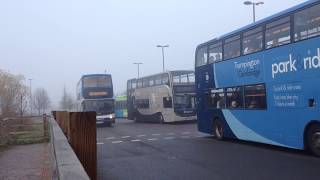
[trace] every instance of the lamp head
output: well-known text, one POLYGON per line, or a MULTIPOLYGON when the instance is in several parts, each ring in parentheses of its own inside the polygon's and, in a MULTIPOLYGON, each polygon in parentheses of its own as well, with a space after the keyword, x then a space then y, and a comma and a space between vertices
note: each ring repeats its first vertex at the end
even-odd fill
POLYGON ((244 5, 252 5, 254 3, 250 1, 246 1, 245 0, 244 5))

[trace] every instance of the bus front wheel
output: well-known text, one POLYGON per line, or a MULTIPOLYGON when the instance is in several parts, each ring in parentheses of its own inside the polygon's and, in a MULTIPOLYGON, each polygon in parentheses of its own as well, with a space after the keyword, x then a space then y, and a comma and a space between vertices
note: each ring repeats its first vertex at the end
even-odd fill
POLYGON ((213 133, 215 137, 219 140, 223 140, 224 136, 223 133, 224 135, 224 127, 222 121, 219 119, 215 119, 214 122, 214 131, 213 133))
POLYGON ((309 129, 308 127, 307 136, 307 144, 310 151, 315 155, 319 157, 320 157, 320 124, 315 124, 317 125, 312 125, 309 129))

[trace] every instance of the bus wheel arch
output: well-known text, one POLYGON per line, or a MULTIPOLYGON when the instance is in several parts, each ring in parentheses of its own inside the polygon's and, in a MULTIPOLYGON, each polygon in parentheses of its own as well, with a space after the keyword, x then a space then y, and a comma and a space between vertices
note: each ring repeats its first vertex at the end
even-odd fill
POLYGON ((320 121, 316 121, 314 120, 307 124, 304 131, 304 149, 312 153, 317 156, 320 156, 320 121))
POLYGON ((164 118, 161 112, 157 113, 158 120, 160 124, 163 124, 164 122, 164 118))
POLYGON ((216 116, 216 117, 213 118, 213 134, 215 137, 216 138, 219 140, 223 140, 224 138, 224 134, 225 128, 223 123, 221 119, 222 118, 220 118, 216 116))

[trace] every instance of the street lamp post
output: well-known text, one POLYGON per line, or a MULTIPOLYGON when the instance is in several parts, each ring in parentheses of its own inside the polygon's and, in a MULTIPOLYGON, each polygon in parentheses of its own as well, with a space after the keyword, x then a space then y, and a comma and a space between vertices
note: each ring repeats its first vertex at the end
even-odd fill
POLYGON ((250 1, 246 1, 245 0, 244 5, 252 5, 253 9, 253 22, 257 21, 256 20, 255 14, 256 14, 255 10, 255 6, 262 5, 265 3, 261 1, 262 2, 254 2, 250 1))
POLYGON ((31 117, 33 113, 32 110, 33 112, 32 105, 32 101, 33 103, 32 98, 32 79, 30 78, 31 79, 27 79, 29 80, 30 88, 30 113, 31 117))
POLYGON ((164 58, 164 48, 169 47, 169 45, 158 45, 155 47, 158 47, 162 49, 162 53, 163 65, 163 73, 165 71, 164 58))
POLYGON ((137 73, 138 77, 137 75, 138 79, 140 76, 140 69, 139 68, 141 64, 144 64, 140 62, 136 62, 132 64, 138 65, 137 66, 137 71, 138 75, 137 73))

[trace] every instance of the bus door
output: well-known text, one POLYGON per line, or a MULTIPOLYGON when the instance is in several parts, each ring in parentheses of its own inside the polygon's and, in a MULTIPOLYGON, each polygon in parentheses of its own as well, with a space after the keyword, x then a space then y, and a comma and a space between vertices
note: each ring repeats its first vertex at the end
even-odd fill
POLYGON ((168 119, 169 118, 171 120, 170 118, 174 118, 169 115, 172 114, 173 108, 173 104, 172 97, 170 96, 166 96, 168 97, 163 97, 163 110, 162 114, 164 118, 164 119, 168 119))
POLYGON ((215 87, 214 83, 214 79, 211 79, 214 77, 213 72, 213 66, 201 66, 197 68, 195 72, 196 76, 196 89, 197 95, 196 99, 197 105, 197 117, 199 129, 207 129, 208 133, 211 133, 209 128, 208 126, 208 122, 206 122, 207 117, 209 117, 210 113, 208 108, 207 103, 208 94, 209 90, 215 87))

